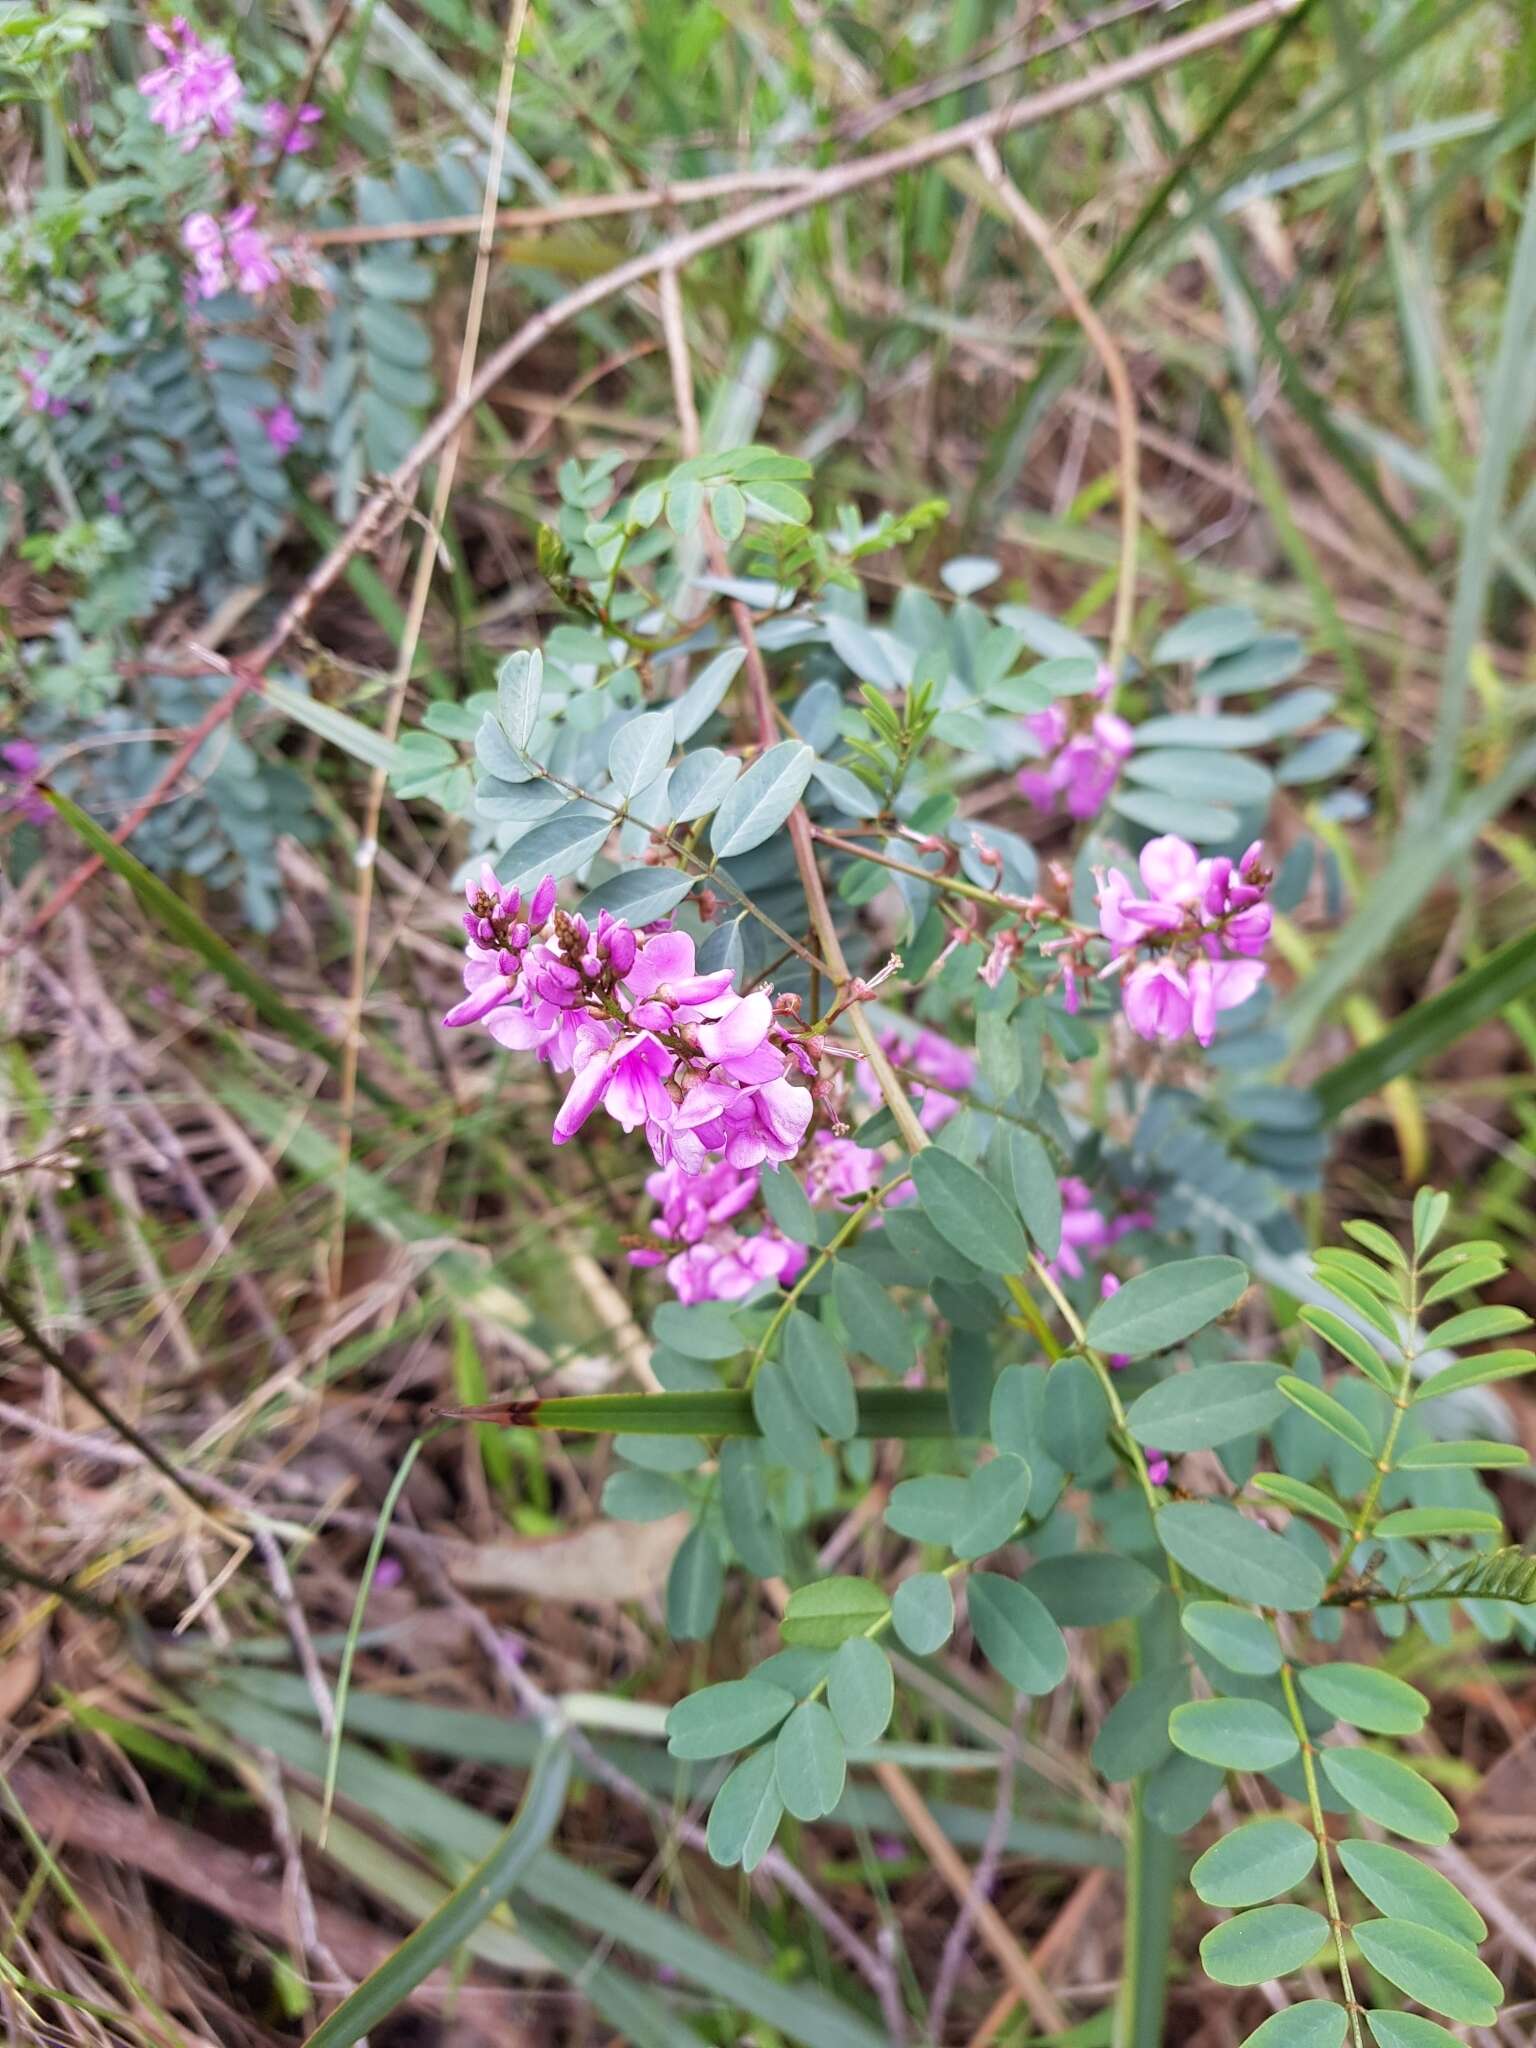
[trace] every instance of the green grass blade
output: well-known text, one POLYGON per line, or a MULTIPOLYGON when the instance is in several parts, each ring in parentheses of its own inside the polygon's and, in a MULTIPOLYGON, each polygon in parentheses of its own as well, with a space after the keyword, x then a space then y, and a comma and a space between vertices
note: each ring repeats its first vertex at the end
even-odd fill
POLYGON ((326 1825, 334 1800, 345 1719, 346 1702, 363 1618, 388 1529, 397 1502, 425 1439, 417 1436, 410 1445, 386 1493, 373 1532, 341 1656, 334 1696, 334 1712, 324 1774, 319 1844, 324 1847, 326 1825))
POLYGON ((1521 443, 1533 328, 1536 324, 1536 167, 1533 163, 1523 219, 1517 240, 1498 346, 1490 373, 1483 411, 1481 444, 1451 609, 1435 739, 1425 791, 1431 814, 1443 813, 1457 786, 1460 744, 1470 683, 1471 656, 1486 613, 1493 571, 1495 540, 1514 458, 1521 443))
MULTIPOLYGON (((232 990, 246 999, 261 1017, 295 1045, 322 1058, 332 1068, 339 1066, 339 1054, 334 1044, 309 1019, 291 1006, 266 979, 257 973, 164 882, 106 832, 92 817, 61 792, 45 787, 44 794, 62 819, 108 868, 128 883, 146 911, 175 940, 214 969, 232 990)), ((359 1076, 359 1087, 375 1099, 388 1102, 364 1076, 359 1076)))
POLYGON ((547 1735, 534 1762, 522 1803, 495 1847, 437 1908, 310 2036, 308 2048, 349 2048, 398 2007, 437 1966, 447 1960, 512 1891, 534 1857, 550 1839, 563 1811, 570 1772, 570 1754, 561 1734, 547 1735))
MULTIPOLYGON (((450 1419, 503 1422, 508 1426, 560 1429, 574 1432, 709 1437, 762 1435, 747 1390, 516 1398, 491 1404, 490 1412, 443 1410, 450 1419)), ((954 1432, 945 1389, 865 1388, 858 1391, 859 1437, 904 1439, 952 1437, 954 1432)))
POLYGON ((1325 1072, 1311 1085, 1330 1118, 1441 1052, 1478 1025, 1536 987, 1536 931, 1514 937, 1435 996, 1408 1009, 1392 1028, 1325 1072))

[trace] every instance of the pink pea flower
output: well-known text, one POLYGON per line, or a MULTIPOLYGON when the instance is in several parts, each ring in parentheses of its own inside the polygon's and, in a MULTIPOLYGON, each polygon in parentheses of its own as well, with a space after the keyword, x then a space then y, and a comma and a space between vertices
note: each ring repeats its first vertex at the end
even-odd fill
POLYGON ((51 808, 35 787, 35 781, 42 757, 40 748, 31 740, 15 739, 0 745, 0 759, 5 765, 0 774, 0 811, 12 810, 24 821, 35 824, 46 824, 52 815, 51 808), (4 789, 7 782, 15 785, 8 795, 4 789))
POLYGON ((1123 969, 1122 1004, 1130 1028, 1144 1039, 1171 1042, 1192 1034, 1203 1047, 1213 1042, 1219 1012, 1241 1005, 1254 994, 1268 970, 1260 955, 1271 933, 1271 911, 1264 898, 1272 880, 1259 842, 1249 847, 1236 867, 1228 858, 1201 859, 1188 842, 1169 833, 1147 843, 1137 863, 1145 896, 1137 896, 1131 883, 1118 871, 1101 876, 1098 897, 1100 932, 1119 956, 1113 966, 1123 969))
POLYGON ((149 118, 169 136, 181 135, 183 153, 190 152, 209 132, 225 138, 233 132, 235 108, 243 91, 231 57, 200 40, 183 17, 177 16, 167 29, 153 24, 145 31, 150 44, 166 58, 165 64, 143 75, 137 88, 149 101, 149 118))
POLYGON ((257 413, 270 445, 280 454, 285 454, 302 439, 302 427, 290 407, 284 403, 270 410, 257 413))
POLYGON ((207 211, 190 214, 182 224, 181 239, 192 258, 196 279, 193 295, 207 299, 216 297, 233 286, 253 298, 258 298, 282 276, 264 233, 254 225, 255 207, 249 203, 234 210, 222 224, 207 211))
POLYGON ((808 1256, 807 1249, 766 1231, 750 1237, 729 1230, 706 1238, 674 1257, 667 1265, 667 1276, 680 1302, 742 1300, 767 1283, 790 1284, 803 1268, 808 1256))
POLYGON ((1097 684, 1089 697, 1075 699, 1071 709, 1058 702, 1024 718, 1023 725, 1039 748, 1043 765, 1020 768, 1016 786, 1034 808, 1045 812, 1061 807, 1073 819, 1084 820, 1096 815, 1112 792, 1123 765, 1134 748, 1134 734, 1127 722, 1109 709, 1092 709, 1093 703, 1110 695, 1114 686, 1113 671, 1101 663, 1097 684))
POLYGON ((250 297, 258 298, 272 285, 279 281, 281 273, 263 232, 254 226, 255 206, 248 204, 236 209, 228 218, 225 228, 226 245, 238 288, 250 297))
POLYGON ((314 139, 309 130, 323 119, 322 108, 306 101, 292 108, 280 100, 274 100, 265 104, 262 110, 262 125, 266 137, 283 155, 295 155, 307 152, 314 139))

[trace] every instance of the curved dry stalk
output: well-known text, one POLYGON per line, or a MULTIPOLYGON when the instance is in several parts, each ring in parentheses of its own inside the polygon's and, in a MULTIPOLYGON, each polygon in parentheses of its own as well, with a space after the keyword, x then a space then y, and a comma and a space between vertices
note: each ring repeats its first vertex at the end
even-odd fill
POLYGON ((1135 395, 1122 353, 1066 261, 1048 227, 1010 177, 992 140, 986 137, 975 144, 972 153, 1011 219, 1044 260, 1072 313, 1101 360, 1112 395, 1119 439, 1121 535, 1120 559, 1109 648, 1109 663, 1118 683, 1133 624, 1139 525, 1139 467, 1135 395))
MULTIPOLYGON (((511 98, 529 0, 514 0, 505 37, 494 120, 495 139, 487 165, 475 267, 460 350, 454 405, 463 408, 444 444, 427 525, 420 547, 385 712, 382 737, 392 744, 399 729, 457 469, 462 432, 470 408, 465 402, 476 382, 475 367, 486 299, 511 98)), ((351 1154, 377 845, 389 771, 379 766, 370 777, 356 859, 358 876, 340 1071, 337 1190, 329 1269, 330 1293, 340 1296, 346 1215, 345 1181, 351 1154)))

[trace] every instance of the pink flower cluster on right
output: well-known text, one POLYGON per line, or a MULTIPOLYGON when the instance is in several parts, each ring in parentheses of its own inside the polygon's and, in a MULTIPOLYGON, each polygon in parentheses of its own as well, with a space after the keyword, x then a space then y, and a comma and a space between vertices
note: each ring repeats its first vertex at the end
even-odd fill
POLYGON ((1265 898, 1273 880, 1261 842, 1254 842, 1236 863, 1224 856, 1201 859, 1188 841, 1170 833, 1147 843, 1138 860, 1144 896, 1117 870, 1101 876, 1097 899, 1102 933, 1117 953, 1112 969, 1123 973, 1122 1006, 1133 1031, 1146 1040, 1176 1041, 1191 1033, 1203 1047, 1213 1042, 1218 1012, 1240 1005, 1256 991, 1268 970, 1260 956, 1269 938, 1273 916, 1265 898))

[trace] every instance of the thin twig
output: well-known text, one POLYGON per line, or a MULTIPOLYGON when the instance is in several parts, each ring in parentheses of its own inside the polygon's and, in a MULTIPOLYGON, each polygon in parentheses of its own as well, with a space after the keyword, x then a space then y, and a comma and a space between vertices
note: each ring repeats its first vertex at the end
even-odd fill
POLYGON ((1120 442, 1121 547, 1108 659, 1118 684, 1129 644, 1134 618, 1137 553, 1139 534, 1139 469, 1135 396, 1123 355, 1067 263, 1047 225, 1011 179, 991 138, 983 138, 974 145, 973 156, 1015 224, 1043 258, 1072 312, 1102 362, 1113 399, 1120 442))
POLYGON ((1012 1819, 1018 1760, 1018 1719, 1024 1703, 1022 1695, 1017 1703, 1009 1741, 1003 1752, 995 1788, 993 1810, 969 1888, 945 1940, 935 1986, 929 2006, 929 2030, 935 2041, 943 2041, 948 2013, 966 1955, 979 1903, 990 1900, 1012 1819))
MULTIPOLYGON (((383 722, 383 737, 392 744, 399 728, 429 598, 441 532, 448 513, 468 406, 463 403, 476 381, 475 368, 494 245, 495 218, 518 54, 530 0, 513 0, 504 43, 495 114, 495 139, 488 158, 476 261, 459 358, 454 404, 465 408, 444 443, 426 531, 421 544, 383 722)), ((345 1179, 350 1156, 367 975, 369 929, 373 899, 376 853, 389 772, 381 766, 371 773, 357 855, 358 877, 348 995, 342 1048, 338 1116, 337 1204, 332 1239, 330 1282, 333 1295, 340 1294, 346 1217, 345 1179)))

